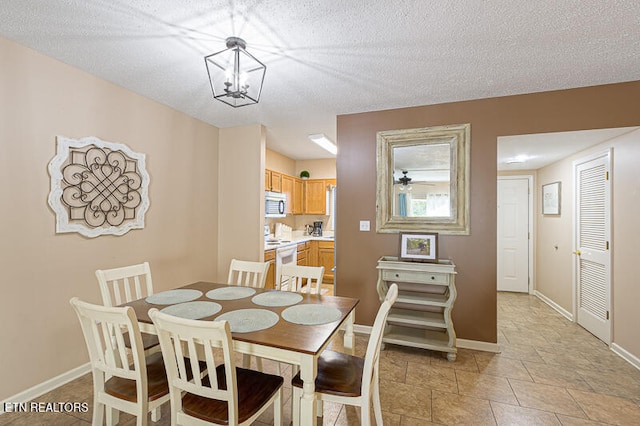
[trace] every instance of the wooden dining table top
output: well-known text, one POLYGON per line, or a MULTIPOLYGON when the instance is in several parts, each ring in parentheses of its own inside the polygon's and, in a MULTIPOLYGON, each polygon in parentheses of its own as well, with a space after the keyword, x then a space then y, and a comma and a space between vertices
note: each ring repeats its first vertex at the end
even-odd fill
MULTIPOLYGON (((201 291, 202 295, 192 301, 208 301, 218 303, 222 308, 219 312, 207 317, 201 318, 201 320, 212 320, 225 313, 242 309, 265 309, 278 314, 279 320, 275 325, 262 330, 243 333, 233 332, 231 337, 235 340, 309 354, 317 354, 322 351, 328 340, 345 321, 358 304, 359 300, 354 298, 308 294, 301 293, 303 299, 294 305, 315 304, 337 308, 341 314, 340 319, 329 323, 317 325, 303 325, 290 322, 282 318, 281 312, 291 306, 264 306, 253 303, 252 298, 261 293, 277 291, 278 290, 255 288, 255 294, 235 300, 213 300, 206 297, 207 292, 216 288, 229 287, 228 284, 205 282, 201 281, 183 286, 178 289, 193 289, 201 291)), ((139 323, 153 324, 147 312, 154 307, 160 310, 170 305, 161 305, 149 303, 143 298, 121 305, 133 307, 139 323)))

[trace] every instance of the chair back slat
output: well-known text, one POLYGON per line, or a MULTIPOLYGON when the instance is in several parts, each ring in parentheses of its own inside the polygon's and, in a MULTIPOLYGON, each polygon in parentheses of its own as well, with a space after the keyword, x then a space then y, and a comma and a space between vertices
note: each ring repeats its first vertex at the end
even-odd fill
POLYGON ((96 276, 100 285, 101 294, 104 306, 115 306, 130 302, 153 294, 153 286, 150 268, 148 262, 122 267, 104 270, 96 270, 96 276))
POLYGON ((224 321, 200 321, 181 318, 165 314, 154 308, 149 311, 149 315, 153 321, 157 331, 167 371, 173 407, 181 407, 182 401, 182 391, 208 398, 226 401, 229 412, 229 424, 237 424, 238 402, 236 383, 236 371, 233 353, 231 333, 228 322, 224 321), (219 388, 216 364, 224 364, 224 369, 226 389, 219 388), (206 362, 206 372, 209 380, 200 380, 204 369, 199 365, 198 360, 206 362), (193 374, 193 380, 187 374, 187 363, 189 363, 193 374))
POLYGON ((276 289, 281 290, 286 290, 296 292, 305 292, 308 294, 321 294, 321 286, 325 270, 323 266, 317 267, 287 264, 281 266, 276 279, 276 289), (306 287, 303 286, 306 279, 306 287))
POLYGON ((267 274, 269 266, 269 262, 257 262, 232 259, 229 269, 229 273, 227 283, 230 284, 242 286, 247 286, 257 288, 264 288, 266 283, 267 274))
POLYGON ((146 387, 146 369, 140 333, 133 309, 129 307, 106 307, 83 302, 77 298, 73 298, 70 302, 78 315, 90 358, 92 369, 102 372, 107 376, 115 376, 138 381, 144 381, 146 387), (124 333, 127 333, 131 341, 132 357, 132 365, 128 357, 129 351, 125 344, 124 333))

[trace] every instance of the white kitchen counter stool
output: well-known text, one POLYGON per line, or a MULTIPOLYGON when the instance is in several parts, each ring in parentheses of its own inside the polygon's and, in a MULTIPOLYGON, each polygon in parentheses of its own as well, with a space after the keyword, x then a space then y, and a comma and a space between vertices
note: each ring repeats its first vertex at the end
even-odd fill
POLYGON ((168 379, 170 384, 172 425, 250 425, 267 409, 273 404, 274 410, 273 424, 282 426, 282 389, 284 381, 282 377, 242 368, 236 368, 233 352, 233 345, 229 323, 225 321, 203 321, 180 318, 161 312, 154 308, 148 311, 159 335, 163 356, 166 362, 168 379), (190 366, 194 374, 189 378, 185 373, 190 366), (205 361, 207 365, 199 365, 198 359, 205 361))
POLYGON ((147 413, 155 410, 159 411, 160 406, 169 400, 169 387, 161 352, 157 352, 146 356, 142 347, 142 340, 136 316, 132 307, 108 307, 86 303, 75 297, 69 300, 79 319, 89 354, 93 379, 93 425, 102 425, 106 409, 107 425, 117 424, 120 410, 136 416, 136 425, 141 426, 147 424, 147 413), (125 335, 129 336, 131 346, 130 350, 125 345, 125 335))
MULTIPOLYGON (((397 284, 392 283, 375 319, 364 359, 350 355, 326 350, 319 356, 317 375, 315 383, 315 393, 319 401, 328 401, 360 407, 361 425, 367 426, 371 425, 370 410, 370 404, 372 400, 377 425, 382 425, 382 414, 379 396, 379 357, 383 331, 390 308, 396 301, 398 294, 397 284)), ((300 418, 300 401, 303 383, 299 373, 292 379, 293 395, 293 409, 292 418, 300 418)))
POLYGON ((276 289, 297 292, 305 292, 308 294, 321 294, 321 287, 324 274, 324 266, 318 267, 286 264, 281 266, 279 271, 279 275, 276 279, 276 289))

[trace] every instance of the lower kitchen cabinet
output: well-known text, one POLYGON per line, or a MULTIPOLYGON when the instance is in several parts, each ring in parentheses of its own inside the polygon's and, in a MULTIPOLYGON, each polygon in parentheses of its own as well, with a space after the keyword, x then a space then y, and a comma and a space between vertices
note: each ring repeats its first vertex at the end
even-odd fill
POLYGON ((334 241, 319 241, 318 256, 318 260, 319 266, 324 266, 324 271, 323 282, 328 283, 334 283, 334 274, 333 269, 335 264, 334 261, 334 241))
POLYGON ((275 249, 265 250, 264 255, 264 262, 270 262, 265 285, 265 288, 274 289, 275 287, 275 259, 276 255, 275 252, 275 249))
POLYGON ((297 246, 297 265, 304 266, 309 266, 309 248, 310 244, 309 240, 301 243, 300 242, 297 246))
POLYGON ((323 282, 333 284, 334 280, 334 273, 332 270, 334 267, 334 241, 324 241, 312 240, 311 243, 309 255, 309 266, 324 266, 325 270, 324 271, 323 282))

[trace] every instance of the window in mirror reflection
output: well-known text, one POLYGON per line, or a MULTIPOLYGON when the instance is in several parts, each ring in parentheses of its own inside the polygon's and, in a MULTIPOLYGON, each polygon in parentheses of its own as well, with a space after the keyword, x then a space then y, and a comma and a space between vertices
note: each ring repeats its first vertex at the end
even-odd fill
POLYGON ((393 215, 403 217, 451 217, 450 186, 451 175, 450 162, 451 156, 449 143, 397 146, 393 148, 393 170, 394 194, 393 215))

